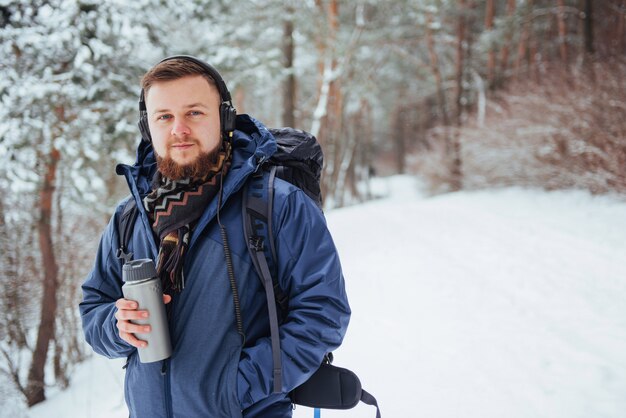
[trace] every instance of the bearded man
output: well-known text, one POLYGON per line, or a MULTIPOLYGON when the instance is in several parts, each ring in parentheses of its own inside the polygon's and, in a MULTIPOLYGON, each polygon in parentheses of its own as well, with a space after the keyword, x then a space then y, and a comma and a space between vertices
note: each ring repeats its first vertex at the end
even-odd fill
POLYGON ((281 390, 275 391, 268 309, 264 289, 255 269, 244 238, 242 204, 244 186, 276 149, 275 139, 266 127, 247 115, 236 115, 223 79, 212 66, 194 57, 178 56, 163 60, 143 75, 140 105, 140 128, 142 136, 134 166, 118 165, 117 173, 126 177, 131 193, 118 207, 103 234, 93 269, 84 282, 80 310, 86 339, 96 352, 110 358, 126 357, 125 399, 132 417, 148 418, 167 417, 292 417, 292 405, 289 392, 307 380, 319 366, 325 354, 339 347, 345 334, 350 315, 339 258, 320 208, 301 190, 285 181, 275 180, 271 221, 276 251, 278 284, 288 298, 288 309, 280 326, 281 390), (140 363, 137 349, 148 344, 135 334, 150 333, 150 326, 133 323, 151 314, 122 296, 122 263, 116 256, 120 240, 116 226, 130 199, 139 209, 126 250, 136 259, 153 258, 163 286, 173 353, 170 358, 154 363, 140 363))

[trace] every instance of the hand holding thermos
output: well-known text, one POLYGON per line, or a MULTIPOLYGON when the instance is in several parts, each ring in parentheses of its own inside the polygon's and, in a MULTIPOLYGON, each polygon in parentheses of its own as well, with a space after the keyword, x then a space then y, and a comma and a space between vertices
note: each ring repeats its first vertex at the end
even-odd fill
POLYGON ((125 283, 122 288, 124 298, 117 300, 115 305, 118 310, 115 315, 120 337, 130 344, 138 348, 140 362, 145 363, 158 361, 168 358, 172 352, 166 313, 164 305, 171 301, 171 296, 163 295, 160 281, 156 274, 154 263, 149 259, 141 259, 125 263, 123 267, 123 279, 125 283))

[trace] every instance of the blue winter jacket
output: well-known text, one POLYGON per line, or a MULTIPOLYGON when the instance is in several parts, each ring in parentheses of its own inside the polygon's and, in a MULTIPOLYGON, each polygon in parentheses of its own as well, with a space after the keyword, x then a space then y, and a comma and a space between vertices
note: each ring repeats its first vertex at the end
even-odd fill
MULTIPOLYGON (((289 299, 287 316, 280 326, 283 375, 282 394, 273 394, 272 354, 265 291, 251 261, 244 239, 242 211, 242 188, 247 179, 276 149, 275 139, 263 125, 246 115, 239 115, 234 136, 233 163, 224 181, 220 220, 226 229, 232 255, 246 338, 245 344, 236 329, 234 302, 224 259, 224 249, 217 222, 217 198, 208 205, 192 233, 184 266, 185 288, 172 298, 169 324, 173 348, 173 356, 162 362, 140 364, 136 349, 121 339, 116 328, 115 301, 122 297, 121 261, 115 257, 118 246, 117 224, 124 202, 119 205, 103 234, 93 268, 82 287, 83 297, 80 309, 86 339, 96 352, 110 358, 127 357, 125 396, 131 417, 146 418, 171 417, 179 418, 292 417, 292 405, 287 393, 308 379, 321 363, 324 354, 338 347, 345 334, 350 315, 339 258, 322 213, 303 191, 284 181, 276 179, 272 220, 278 263, 278 281, 289 299)), ((132 197, 140 210, 128 248, 135 258, 156 258, 158 251, 141 199, 149 192, 156 165, 151 144, 143 142, 139 146, 135 166, 119 165, 116 173, 126 176, 132 197)))

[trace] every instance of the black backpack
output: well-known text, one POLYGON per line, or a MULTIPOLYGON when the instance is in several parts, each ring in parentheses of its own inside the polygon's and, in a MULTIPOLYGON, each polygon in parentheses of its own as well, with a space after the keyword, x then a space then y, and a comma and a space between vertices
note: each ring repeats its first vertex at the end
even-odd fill
MULTIPOLYGON (((279 307, 281 320, 288 310, 288 299, 278 284, 276 270, 277 260, 272 230, 270 223, 273 206, 274 181, 276 177, 283 179, 302 189, 321 210, 322 204, 320 181, 323 162, 323 153, 320 145, 314 136, 304 131, 291 128, 269 129, 277 142, 277 152, 262 164, 261 169, 254 173, 244 187, 242 209, 243 213, 245 238, 253 263, 265 289, 269 316, 273 361, 274 394, 280 392, 282 387, 282 371, 279 334, 279 307)), ((332 365, 333 358, 332 353, 328 353, 317 371, 304 383, 290 393, 291 400, 295 404, 316 408, 337 409, 351 409, 361 401, 377 408, 377 418, 381 417, 376 399, 362 388, 359 378, 352 371, 332 365)), ((138 212, 132 197, 125 206, 117 226, 120 239, 118 253, 118 258, 129 259, 132 255, 127 254, 126 243, 130 240, 134 223, 138 212)))

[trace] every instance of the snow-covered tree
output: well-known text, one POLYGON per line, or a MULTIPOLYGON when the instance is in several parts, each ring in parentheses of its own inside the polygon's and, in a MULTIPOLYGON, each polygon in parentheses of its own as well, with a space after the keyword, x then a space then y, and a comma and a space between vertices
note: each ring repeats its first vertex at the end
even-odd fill
MULTIPOLYGON (((62 347, 60 340, 66 335, 77 335, 54 326, 59 307, 74 306, 75 300, 60 299, 59 289, 70 283, 75 289, 82 277, 59 275, 69 271, 67 267, 81 261, 72 247, 88 242, 93 248, 93 236, 84 235, 90 228, 75 228, 68 234, 69 226, 88 225, 95 220, 94 214, 109 212, 112 204, 106 199, 110 193, 114 159, 127 158, 126 144, 136 137, 136 86, 140 71, 139 43, 147 45, 148 33, 138 18, 139 7, 116 2, 74 1, 69 0, 7 2, 2 7, 2 26, 0 34, 0 53, 3 76, 0 80, 0 158, 7 163, 0 167, 3 195, 25 197, 9 199, 14 205, 4 209, 6 220, 15 211, 26 210, 33 214, 39 244, 37 253, 33 255, 40 265, 33 276, 18 278, 23 281, 40 281, 43 289, 39 305, 39 322, 25 324, 29 350, 33 352, 26 377, 22 372, 11 374, 17 387, 23 392, 30 406, 45 399, 45 372, 50 343, 56 339, 56 347, 62 347), (34 201, 35 208, 21 206, 34 201)), ((12 339, 3 338, 2 345, 5 356, 19 357, 23 348, 12 339)), ((62 326, 77 327, 75 323, 62 326)), ((35 245, 26 251, 35 251, 35 245)))

